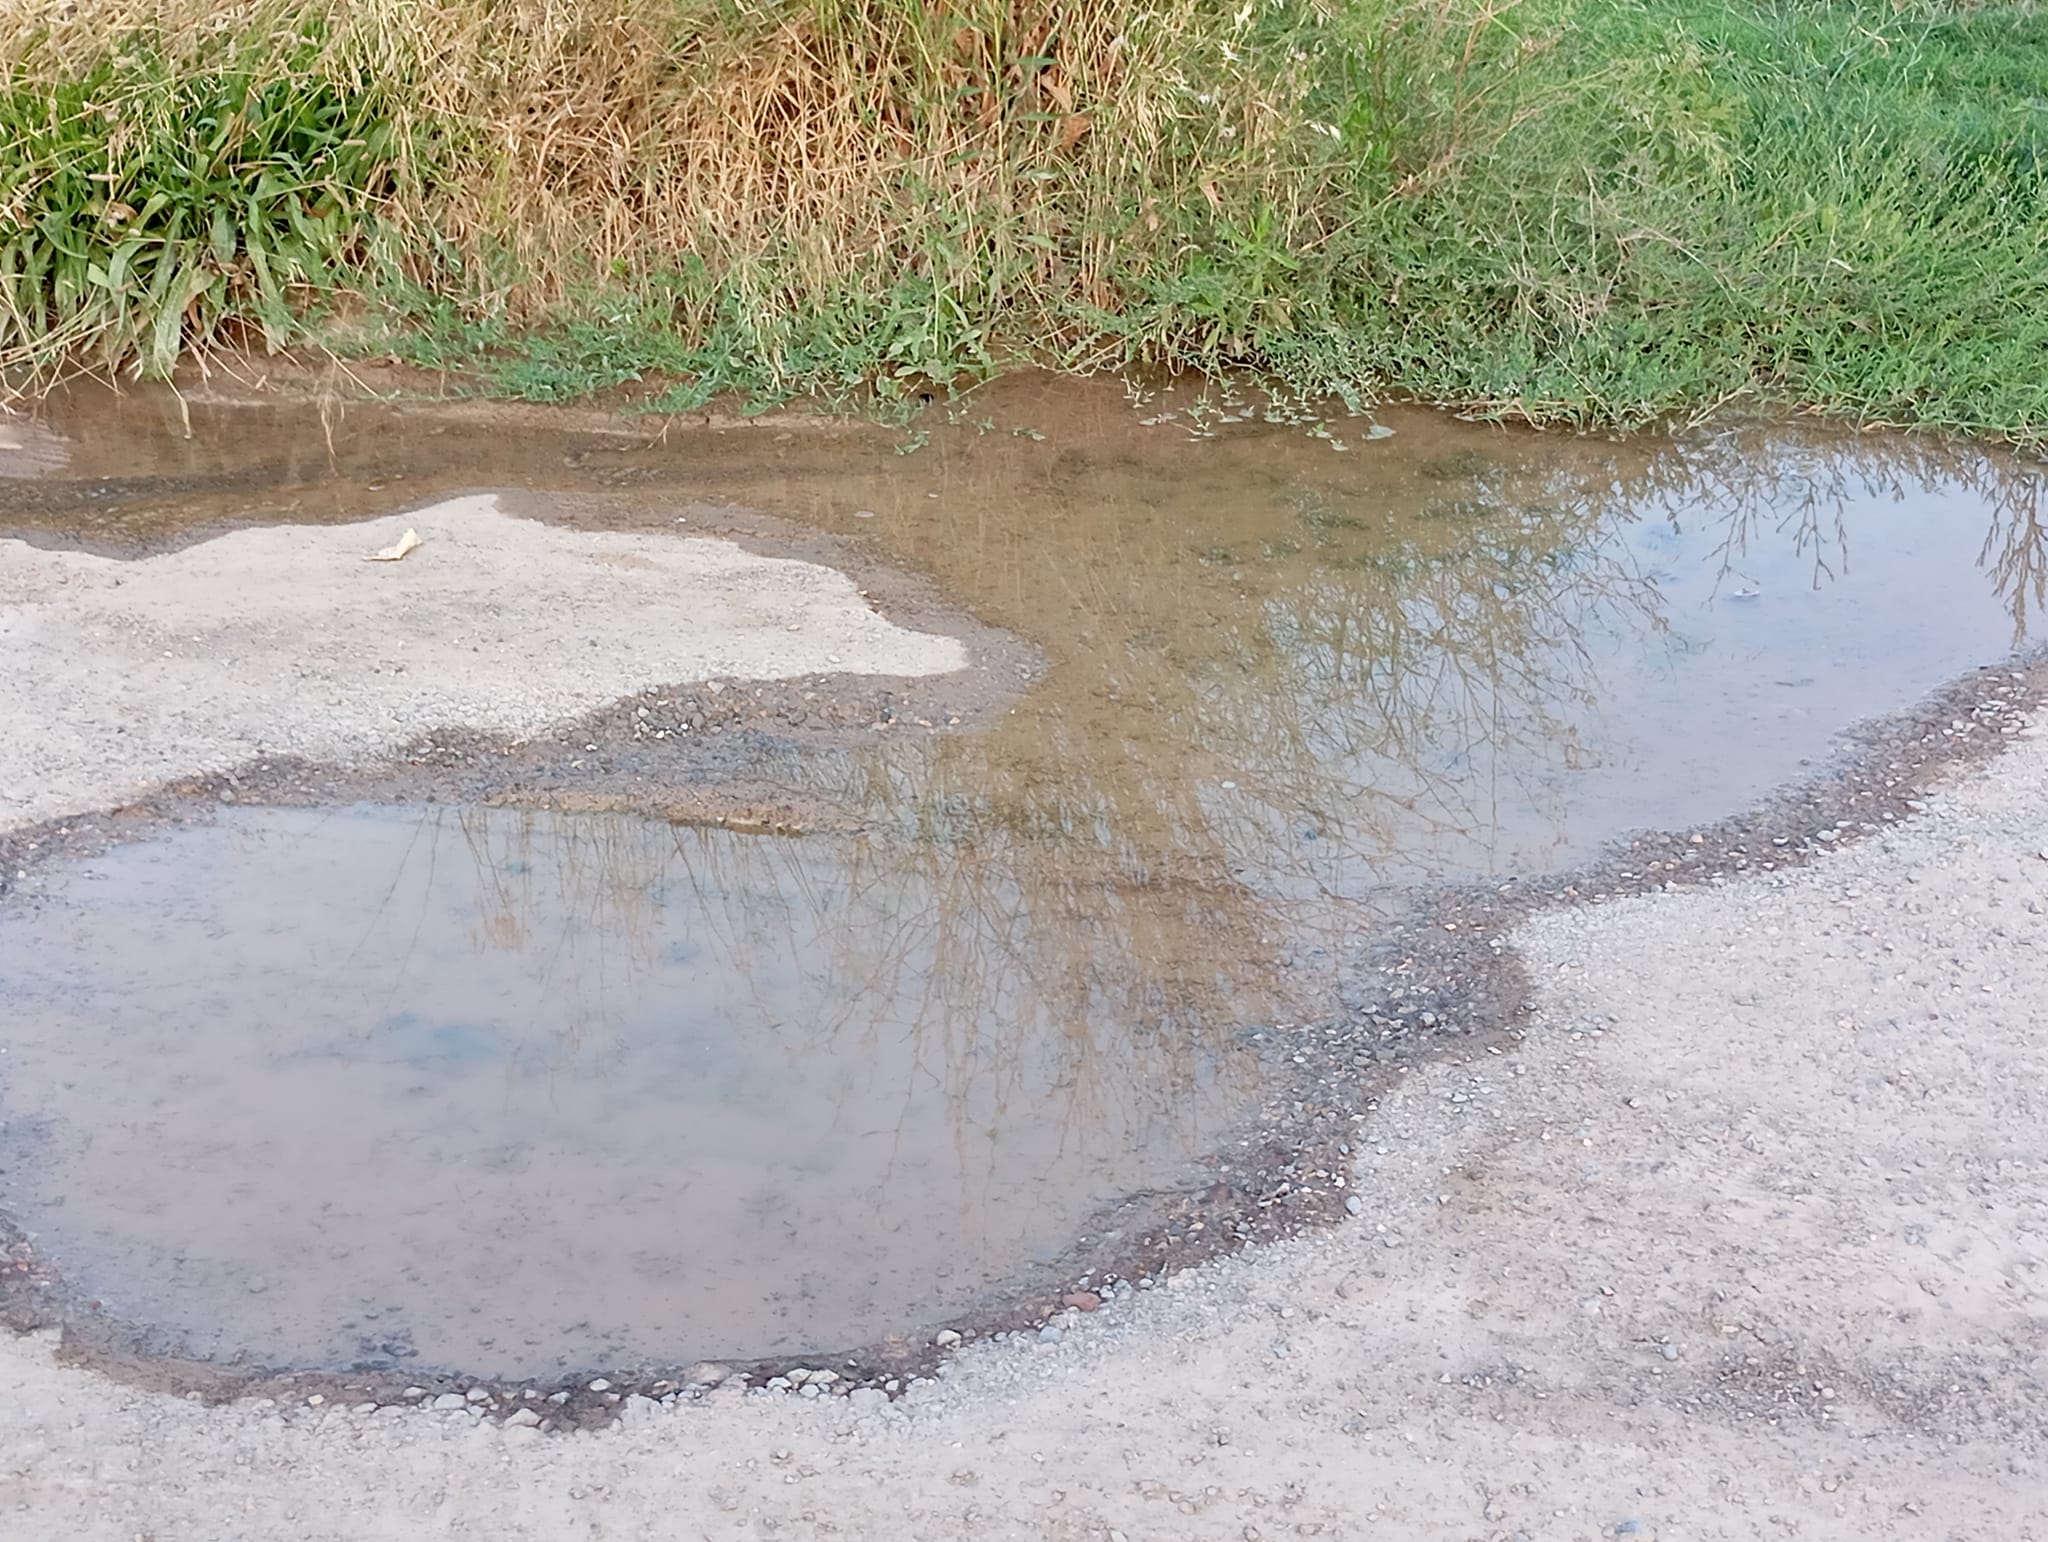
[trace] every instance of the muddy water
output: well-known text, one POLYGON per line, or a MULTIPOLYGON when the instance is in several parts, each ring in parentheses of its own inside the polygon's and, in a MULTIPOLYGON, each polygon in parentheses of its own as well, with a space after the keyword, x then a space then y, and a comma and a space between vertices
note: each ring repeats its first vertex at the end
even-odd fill
POLYGON ((509 1372, 851 1344, 938 1321, 1047 1257, 1119 1193, 1202 1183, 1257 1097, 1243 1026, 1331 1006, 1361 939, 1418 884, 1558 870, 1635 827, 1679 828, 1731 812, 1826 759, 1850 724, 1909 704, 1960 671, 2028 646, 2048 575, 2038 467, 1914 442, 1741 432, 1624 444, 1513 433, 1414 411, 1309 425, 1251 403, 1023 383, 910 431, 667 425, 634 437, 414 409, 198 409, 191 434, 162 401, 59 405, 62 470, 0 481, 0 531, 135 553, 250 520, 363 518, 463 488, 521 488, 533 516, 719 532, 770 544, 821 531, 1042 649, 1047 669, 989 724, 953 734, 882 716, 853 742, 692 741, 683 719, 616 749, 654 777, 733 772, 750 752, 846 837, 709 837, 625 817, 375 809, 239 811, 54 872, 52 899, 0 923, 0 981, 14 1002, 0 1096, 9 1157, 0 1197, 83 1287, 197 1352, 305 1364, 412 1362, 509 1372))
POLYGON ((1109 953, 1088 914, 1021 910, 1015 893, 854 840, 745 836, 618 816, 352 807, 237 811, 69 871, 48 902, 6 926, 7 998, 33 1031, 10 1034, 4 1192, 57 1258, 82 1265, 111 1312, 152 1326, 187 1354, 300 1365, 423 1365, 527 1377, 585 1367, 854 1345, 971 1308, 1021 1262, 1057 1256, 1097 1205, 1135 1188, 1180 1183, 1223 1133, 1234 1090, 1202 1025, 1235 984, 1193 915, 1155 914, 1157 948, 1140 961, 1109 953))

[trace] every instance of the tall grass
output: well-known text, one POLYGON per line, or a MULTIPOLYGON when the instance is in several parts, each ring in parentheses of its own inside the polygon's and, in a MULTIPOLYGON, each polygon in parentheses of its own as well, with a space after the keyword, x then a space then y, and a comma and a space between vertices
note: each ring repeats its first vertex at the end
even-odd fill
POLYGON ((2031 5, 1872 4, 1846 0, 1582 0, 1526 6, 1514 23, 1525 39, 1510 86, 1516 127, 1480 157, 1454 157, 1422 191, 1378 205, 1363 244, 1388 255, 1399 288, 1362 286, 1345 330, 1351 370, 1429 396, 1502 403, 1533 416, 1632 422, 1742 396, 1838 412, 1875 422, 1924 423, 2038 439, 2048 430, 2048 346, 2048 14, 2031 5))
POLYGON ((1557 421, 1632 423, 1741 396, 2031 438, 2048 430, 2048 263, 2043 180, 2048 28, 2030 4, 1961 10, 1918 0, 599 0, 76 0, 0 12, 0 367, 48 371, 63 359, 164 370, 180 351, 218 340, 297 341, 465 367, 499 390, 550 398, 656 373, 693 392, 897 391, 1014 366, 1263 369, 1299 388, 1408 393, 1557 421))
POLYGON ((165 32, 137 12, 89 39, 81 32, 99 17, 40 27, 13 13, 0 118, 0 368, 82 358, 112 366, 131 358, 151 372, 166 372, 186 348, 213 340, 225 323, 248 324, 275 347, 294 334, 297 310, 308 295, 345 283, 359 269, 370 212, 391 189, 392 131, 374 75, 324 69, 317 17, 302 29, 270 16, 253 32, 226 17, 214 26, 165 32))
POLYGON ((227 233, 277 223, 267 192, 286 213, 310 200, 337 222, 289 249, 288 276, 331 289, 339 273, 442 319, 441 336, 469 344, 576 309, 661 334, 683 363, 744 365, 759 388, 986 370, 1025 347, 1067 349, 1076 362, 1119 357, 1134 314, 1148 317, 1136 345, 1166 361, 1247 351, 1254 328, 1287 315, 1300 264, 1357 202, 1389 148, 1360 96, 1348 96, 1335 123, 1303 119, 1332 45, 1310 0, 1107 0, 263 0, 251 5, 80 0, 61 25, 13 21, 0 46, 10 65, 2 122, 25 133, 11 153, 9 212, 23 228, 6 266, 10 359, 42 358, 85 337, 160 369, 176 339, 203 340, 245 300, 278 336, 278 288, 236 267, 270 244, 263 233, 229 251, 227 233), (158 289, 113 257, 135 239, 193 275, 158 289), (218 227, 221 251, 186 245, 218 227))

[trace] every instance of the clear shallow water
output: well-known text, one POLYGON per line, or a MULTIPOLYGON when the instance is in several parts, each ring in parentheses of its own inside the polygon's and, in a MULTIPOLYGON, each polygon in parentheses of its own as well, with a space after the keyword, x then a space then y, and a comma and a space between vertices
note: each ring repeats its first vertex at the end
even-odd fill
POLYGON ((245 810, 117 850, 63 875, 47 904, 0 927, 9 1013, 4 1204, 119 1317, 151 1324, 187 1353, 278 1364, 435 1366, 511 1376, 703 1354, 754 1355, 874 1341, 905 1324, 968 1309, 1022 1264, 1056 1257, 1097 1207, 1138 1188, 1187 1182, 1236 1109, 1250 1067, 1202 1025, 1258 988, 1185 903, 1103 896, 1147 911, 1156 947, 1141 961, 1120 955, 1085 910, 1020 913, 1012 893, 885 857, 861 840, 743 836, 622 816, 356 806, 337 810, 245 810))
POLYGON ((1328 1001, 1339 961, 1412 884, 1557 869, 1636 827, 1680 828, 1734 811, 1827 757, 1844 727, 1908 705, 1961 671, 2031 645, 2047 567, 2038 467, 1906 441, 1742 434, 1626 444, 1514 434, 1421 413, 1386 413, 1396 435, 1337 452, 1292 424, 1240 423, 1203 438, 1107 392, 1024 385, 909 454, 874 432, 605 441, 360 411, 319 454, 293 414, 201 416, 193 441, 99 409, 69 435, 67 473, 0 487, 0 519, 41 540, 156 541, 256 516, 357 517, 462 486, 518 486, 534 516, 719 528, 721 499, 845 538, 1044 650, 1045 676, 986 730, 774 753, 777 775, 866 835, 796 838, 687 832, 632 817, 423 809, 240 810, 58 870, 52 904, 0 917, 2 1207, 84 1288, 197 1353, 309 1364, 439 1364, 487 1374, 850 1346, 940 1320, 1058 1250, 1105 1200, 1189 1183, 1257 1093, 1237 1028, 1328 1001))

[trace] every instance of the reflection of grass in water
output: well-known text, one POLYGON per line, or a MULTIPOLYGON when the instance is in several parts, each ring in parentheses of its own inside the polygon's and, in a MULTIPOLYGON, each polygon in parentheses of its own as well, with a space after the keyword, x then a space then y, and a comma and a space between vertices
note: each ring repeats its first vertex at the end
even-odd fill
POLYGON ((1034 1117, 1082 1142, 1156 1107, 1196 1075, 1218 1026, 1279 1010, 1263 960, 1274 912, 1242 882, 1259 871, 1290 873, 1313 887, 1330 874, 1333 848, 1398 851, 1418 839, 1486 843, 1509 802, 1523 812, 1556 794, 1550 778, 1587 757, 1578 724, 1603 697, 1592 638, 1662 636, 1664 605, 1631 532, 1648 521, 1714 529, 1724 565, 1769 541, 1811 556, 1817 583, 1845 570, 1850 503, 1959 486, 1993 511, 1983 561, 2021 636, 2046 582, 2037 474, 1910 444, 1752 454, 1736 442, 1580 456, 1550 470, 1494 460, 1470 472, 1470 501, 1508 512, 1472 520, 1404 519, 1384 506, 1373 530, 1337 528, 1308 551, 1279 536, 1267 561, 1213 566, 1172 510, 1155 527, 1058 521, 994 526, 972 551, 934 542, 936 576, 971 595, 997 590, 1067 646, 1051 684, 998 730, 842 756, 804 772, 880 833, 829 845, 609 820, 495 813, 466 823, 485 906, 484 939, 587 971, 586 1006, 570 1039, 601 1044, 611 1008, 657 977, 676 914, 691 914, 742 971, 752 940, 769 934, 810 966, 782 997, 764 989, 755 1013, 790 1058, 876 1064, 898 1035, 907 1046, 906 1111, 922 1089, 943 1100, 964 1162, 997 1120, 1034 1117), (944 571, 947 561, 979 564, 970 582, 944 571))
POLYGON ((953 1121, 963 1163, 988 1160, 970 1146, 1018 1116, 1065 1131, 1085 1148, 1099 1147, 1107 1132, 1171 1122, 1206 1077, 1219 1047, 1210 1026, 1226 1006, 1247 1010, 1259 995, 1251 969, 1218 943, 1218 907, 1201 895, 1124 892, 1089 883, 1019 889, 1014 868, 989 875, 959 851, 838 839, 746 836, 622 817, 485 810, 465 813, 459 825, 473 863, 486 941, 506 941, 536 968, 536 985, 567 992, 577 1011, 556 1046, 535 1048, 543 1059, 623 1053, 620 1027, 646 1012, 646 991, 683 984, 662 962, 668 946, 691 941, 753 993, 753 1018, 733 1027, 766 1037, 791 1066, 887 1064, 908 1057, 901 1113, 937 1095, 953 1121), (797 967, 768 986, 756 971, 780 959, 797 967))
POLYGON ((1214 528, 1152 525, 1112 478, 1089 489, 1086 521, 1035 522, 1013 545, 979 541, 972 565, 951 566, 943 542, 919 548, 948 589, 999 598, 1002 612, 1063 647, 1053 680, 994 735, 933 746, 913 773, 901 768, 902 753, 854 757, 826 789, 869 817, 930 839, 1018 847, 1053 841, 1109 877, 1148 869, 1212 882, 1249 869, 1326 868, 1329 841, 1289 848, 1275 836, 1291 825, 1346 835, 1355 850, 1395 853, 1419 837, 1488 845, 1507 799, 1561 818, 1561 776, 1589 755, 1578 723, 1603 695, 1590 638, 1671 638, 1654 574, 1643 565, 1631 530, 1658 521, 1687 532, 1713 525, 1729 552, 1766 538, 1815 553, 1817 580, 1840 568, 1845 512, 1854 501, 1947 487, 1991 510, 1985 565, 2021 636, 2045 581, 2038 472, 1913 441, 1762 445, 1731 440, 1610 449, 1583 442, 1532 463, 1508 453, 1443 457, 1409 489, 1385 474, 1271 486, 1267 524, 1314 534, 1312 546, 1233 514, 1243 538, 1263 542, 1264 561, 1218 564, 1214 528), (1436 502, 1455 471, 1461 518, 1403 517, 1436 502), (1257 783, 1224 800, 1213 789, 1251 770, 1257 783))

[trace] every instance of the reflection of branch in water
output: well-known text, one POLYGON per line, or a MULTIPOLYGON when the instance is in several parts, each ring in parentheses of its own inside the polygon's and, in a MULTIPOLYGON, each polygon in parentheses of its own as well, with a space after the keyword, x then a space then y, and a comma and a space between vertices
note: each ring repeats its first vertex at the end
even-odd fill
MULTIPOLYGON (((1260 996, 1245 950, 1217 949, 1217 908, 1182 891, 1143 892, 1085 882, 1041 886, 1026 905, 1008 868, 987 873, 956 850, 849 839, 742 835, 622 817, 473 808, 453 822, 471 860, 419 903, 463 908, 477 916, 470 947, 510 959, 536 1012, 513 1050, 520 1075, 588 1075, 655 1038, 693 1031, 728 1040, 748 1063, 780 1061, 795 1076, 872 1076, 848 1097, 846 1134, 874 1136, 873 1113, 893 1104, 895 1120, 948 1121, 962 1171, 994 1181, 993 1136, 1023 1121, 1045 1138, 1105 1160, 1144 1130, 1149 1144, 1176 1122, 1188 1126, 1173 1146, 1191 1151, 1215 1101, 1195 1091, 1219 1071, 1218 1044, 1197 1024, 1221 1019, 1220 1002, 1244 1010, 1260 996)), ((430 866, 444 824, 425 810, 404 846, 406 868, 430 866)))
POLYGON ((2038 476, 2028 482, 2029 498, 2013 501, 1987 531, 1979 556, 1980 566, 1987 566, 2013 618, 2012 645, 2017 651, 2029 638, 2029 617, 2048 605, 2048 527, 2042 519, 2041 496, 2046 477, 2038 476))
POLYGON ((1745 436, 1730 436, 1699 445, 1675 444, 1660 453, 1656 476, 1625 491, 1647 514, 1723 525, 1718 551, 1723 576, 1762 539, 1763 530, 1791 539, 1795 552, 1813 554, 1812 585, 1819 590, 1848 572, 1850 509, 1860 501, 1933 502, 1959 491, 1990 510, 1979 561, 2013 622, 2012 647, 2027 643, 2029 614, 2048 602, 2048 531, 2042 524, 2043 470, 1992 452, 1960 452, 1951 446, 1899 436, 1838 443, 1755 443, 1745 436))
POLYGON ((1792 552, 1819 588, 1845 576, 1854 507, 1875 499, 1966 495, 1992 512, 1987 574, 2021 641, 2044 584, 2039 473, 1995 457, 1957 457, 1920 442, 1728 440, 1614 449, 1546 442, 1533 463, 1472 457, 1443 485, 1403 485, 1386 472, 1240 482, 1197 492, 1105 477, 1081 490, 1063 517, 1021 519, 1007 548, 979 524, 970 563, 927 532, 916 549, 951 591, 989 599, 1062 648, 1053 678, 991 736, 853 757, 820 780, 818 791, 905 835, 1005 849, 1057 845, 1114 877, 1161 871, 1214 885, 1251 872, 1319 885, 1350 859, 1385 879, 1412 862, 1486 867, 1506 831, 1546 821, 1566 840, 1569 773, 1605 754, 1593 731, 1610 705, 1600 660, 1693 646, 1666 621, 1657 529, 1724 579, 1751 552, 1792 552))

